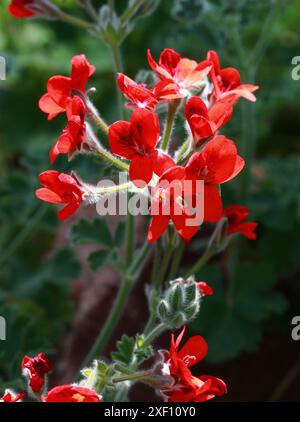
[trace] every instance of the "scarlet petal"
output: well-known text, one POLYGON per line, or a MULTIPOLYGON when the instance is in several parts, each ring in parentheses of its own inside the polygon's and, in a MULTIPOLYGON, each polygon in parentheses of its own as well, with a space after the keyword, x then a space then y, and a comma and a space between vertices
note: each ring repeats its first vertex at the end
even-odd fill
POLYGON ((80 205, 81 201, 79 200, 73 200, 65 206, 62 210, 58 211, 58 213, 57 214, 60 221, 64 221, 69 218, 72 214, 76 212, 80 205))
POLYGON ((85 86, 87 82, 89 77, 92 76, 96 69, 95 66, 90 65, 88 61, 87 60, 85 55, 81 54, 82 55, 77 55, 72 58, 72 69, 71 73, 72 85, 73 88, 83 92, 85 90, 85 86))
POLYGON ((161 176, 164 172, 170 168, 175 166, 176 165, 173 159, 168 155, 159 150, 157 150, 153 153, 152 157, 153 167, 154 172, 159 176, 161 176))
POLYGON ((60 107, 52 98, 48 93, 43 95, 39 101, 39 108, 44 112, 48 114, 49 114, 48 119, 49 120, 53 119, 55 117, 60 113, 64 111, 64 108, 60 107))
POLYGON ((190 358, 188 366, 192 366, 196 364, 200 361, 207 355, 208 351, 208 347, 207 343, 202 336, 193 336, 188 340, 178 353, 178 358, 183 360, 187 356, 192 357, 190 358))
POLYGON ((130 121, 132 125, 132 130, 134 139, 138 146, 143 147, 147 150, 153 150, 156 146, 158 142, 160 134, 160 128, 159 124, 158 115, 154 114, 148 110, 142 109, 137 109, 133 111, 130 121))
POLYGON ((71 80, 69 77, 61 76, 52 76, 48 81, 47 85, 47 89, 48 93, 55 103, 57 104, 64 109, 66 104, 67 99, 71 96, 71 80))
POLYGON ((213 179, 210 180, 211 183, 220 184, 232 179, 241 169, 240 167, 241 161, 237 162, 237 149, 233 141, 229 140, 224 136, 217 136, 207 143, 203 150, 202 154, 206 162, 208 168, 214 175, 213 179), (235 167, 238 165, 238 168, 235 167))
POLYGON ((144 187, 146 182, 146 184, 148 184, 152 178, 153 172, 153 164, 151 158, 137 155, 136 157, 131 160, 129 171, 129 175, 131 180, 137 187, 144 187), (145 183, 140 183, 141 181, 145 183))
POLYGON ((41 188, 37 190, 36 189, 35 195, 36 193, 36 197, 44 201, 57 204, 62 203, 63 203, 62 199, 54 192, 46 188, 41 188))
POLYGON ((132 159, 136 156, 136 152, 134 146, 132 142, 132 125, 130 122, 122 121, 118 121, 111 125, 109 129, 109 143, 110 149, 112 153, 128 159, 132 159))
POLYGON ((204 188, 204 220, 207 222, 214 222, 219 221, 222 215, 222 202, 218 189, 213 185, 208 185, 206 184, 204 188))
POLYGON ((198 282, 197 285, 198 289, 200 290, 201 296, 206 296, 213 295, 213 289, 207 283, 203 282, 198 282))
POLYGON ((12 16, 16 18, 27 18, 35 15, 35 12, 25 8, 26 4, 28 5, 32 2, 27 0, 28 1, 23 2, 23 5, 18 5, 17 2, 13 1, 12 2, 9 6, 9 11, 12 16))
POLYGON ((151 242, 156 242, 162 235, 167 228, 169 223, 169 216, 165 216, 161 215, 163 216, 153 216, 152 220, 149 227, 148 234, 148 241, 151 242))

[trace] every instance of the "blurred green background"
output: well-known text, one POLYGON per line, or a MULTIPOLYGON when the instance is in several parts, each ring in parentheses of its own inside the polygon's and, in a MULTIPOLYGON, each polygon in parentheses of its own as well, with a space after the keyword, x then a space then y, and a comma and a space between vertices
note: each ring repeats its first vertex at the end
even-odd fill
MULTIPOLYGON (((205 301, 198 319, 190 329, 205 336, 209 344, 209 367, 217 374, 223 374, 231 389, 226 400, 300 400, 300 384, 297 380, 300 355, 299 344, 291 339, 291 319, 300 312, 300 162, 299 158, 300 118, 300 82, 292 79, 292 58, 300 54, 300 0, 275 2, 271 0, 162 0, 152 16, 137 20, 133 31, 127 38, 122 47, 126 73, 133 78, 142 69, 147 69, 146 50, 150 47, 156 58, 164 47, 174 48, 184 56, 202 60, 210 49, 218 50, 223 66, 236 66, 241 72, 243 82, 260 84, 257 104, 248 104, 243 100, 237 105, 234 118, 222 133, 235 140, 248 165, 248 171, 223 191, 225 205, 241 202, 251 209, 251 220, 260 222, 257 242, 241 240, 238 245, 218 257, 199 274, 199 279, 205 280, 214 287, 215 295, 205 301), (259 387, 255 387, 255 376, 269 379, 259 387), (286 385, 281 386, 287 375, 291 375, 286 385), (249 384, 243 380, 245 376, 249 377, 249 384)), ((91 83, 97 87, 95 102, 109 123, 117 114, 112 60, 107 46, 89 34, 62 23, 36 20, 15 20, 7 12, 8 0, 0 4, 0 54, 7 60, 7 80, 0 82, 0 313, 7 321, 7 341, 0 343, 0 386, 22 386, 19 374, 22 355, 45 351, 60 360, 60 345, 68 330, 73 329, 77 306, 77 283, 83 271, 80 257, 68 239, 69 223, 59 224, 51 207, 36 200, 33 192, 38 187, 37 174, 49 168, 48 151, 65 124, 62 116, 49 123, 38 107, 38 100, 44 92, 47 79, 54 74, 68 74, 71 56, 83 52, 98 69, 91 83)), ((54 167, 65 172, 75 168, 84 180, 97 181, 104 170, 92 157, 76 158, 70 166, 61 156, 54 167)), ((184 260, 185 267, 203 250, 208 229, 191 244, 184 260)), ((59 4, 74 12, 75 0, 59 0, 59 4)), ((125 0, 116 2, 120 9, 126 4, 125 0)), ((99 7, 106 2, 94 0, 99 7)), ((179 131, 176 142, 181 142, 179 131)))

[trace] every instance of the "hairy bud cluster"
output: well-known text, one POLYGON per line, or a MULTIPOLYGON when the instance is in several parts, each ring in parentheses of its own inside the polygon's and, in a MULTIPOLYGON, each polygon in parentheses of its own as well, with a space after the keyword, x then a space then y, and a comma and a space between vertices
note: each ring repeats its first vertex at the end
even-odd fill
POLYGON ((185 324, 193 320, 197 315, 200 309, 200 304, 201 294, 193 277, 191 277, 186 280, 179 278, 170 282, 170 286, 165 293, 164 298, 157 304, 157 314, 161 322, 167 325, 172 329, 177 329, 181 327, 185 324))

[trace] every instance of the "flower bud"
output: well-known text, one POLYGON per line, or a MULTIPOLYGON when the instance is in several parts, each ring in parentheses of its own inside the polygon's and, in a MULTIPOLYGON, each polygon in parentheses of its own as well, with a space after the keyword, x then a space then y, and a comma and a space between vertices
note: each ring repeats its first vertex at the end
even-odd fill
POLYGON ((199 311, 201 294, 193 277, 187 279, 179 278, 170 282, 170 286, 165 293, 163 299, 160 300, 157 307, 157 314, 160 321, 167 325, 172 329, 180 328, 183 325, 193 320, 197 315, 199 311))
POLYGON ((133 27, 130 23, 123 24, 115 12, 111 15, 109 7, 107 5, 103 5, 99 11, 99 20, 100 32, 104 41, 109 45, 117 45, 121 43, 124 39, 131 31, 133 27))

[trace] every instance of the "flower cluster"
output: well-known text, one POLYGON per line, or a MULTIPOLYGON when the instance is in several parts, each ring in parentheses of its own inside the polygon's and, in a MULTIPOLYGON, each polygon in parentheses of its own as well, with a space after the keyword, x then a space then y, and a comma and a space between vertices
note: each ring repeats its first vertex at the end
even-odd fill
MULTIPOLYGON (((74 384, 61 385, 53 388, 47 392, 46 378, 48 373, 51 371, 51 364, 47 356, 43 353, 40 353, 32 358, 28 356, 24 357, 21 365, 22 369, 22 372, 26 379, 28 384, 28 391, 30 395, 44 402, 100 402, 103 398, 94 391, 88 388, 74 384)), ((8 389, 6 389, 3 396, 0 398, 0 402, 19 402, 26 396, 26 392, 18 393, 18 394, 8 389)))
MULTIPOLYGON (((151 221, 148 233, 148 242, 155 242, 162 236, 171 222, 181 237, 187 242, 196 234, 203 222, 216 222, 225 217, 229 220, 228 235, 239 232, 251 239, 255 238, 254 230, 257 224, 242 222, 247 216, 247 208, 235 206, 223 209, 220 189, 221 185, 235 178, 242 170, 245 164, 243 158, 238 155, 237 147, 233 141, 219 134, 219 130, 231 119, 236 102, 242 97, 250 101, 255 101, 254 93, 259 87, 252 85, 242 84, 238 71, 233 68, 221 68, 217 52, 209 51, 205 60, 198 62, 181 56, 172 49, 164 49, 157 63, 148 50, 148 61, 158 80, 152 87, 137 83, 124 74, 118 74, 118 85, 127 99, 132 113, 129 121, 122 120, 112 123, 107 129, 102 121, 102 127, 108 135, 108 142, 110 150, 103 153, 104 158, 115 158, 124 168, 128 169, 130 179, 137 188, 148 187, 151 192, 151 221), (185 152, 183 143, 175 155, 170 154, 168 147, 172 128, 167 125, 173 122, 176 114, 182 112, 185 117, 188 130, 185 152), (197 204, 200 195, 196 187, 198 182, 202 182, 203 218, 191 224, 190 220, 195 216, 195 208, 187 205, 197 204), (161 102, 168 103, 169 116, 163 134, 156 107, 161 102), (190 188, 186 189, 186 182, 190 182, 190 188)), ((89 64, 84 54, 72 58, 72 68, 70 76, 55 76, 50 78, 47 84, 47 92, 39 101, 40 110, 48 114, 48 119, 52 119, 60 113, 65 112, 68 121, 65 129, 50 151, 50 162, 53 163, 59 154, 67 154, 71 159, 74 153, 88 151, 93 152, 97 150, 87 129, 87 120, 99 121, 100 117, 89 99, 86 87, 88 80, 95 71, 95 67, 89 64)), ((53 203, 67 205, 58 215, 61 220, 68 218, 83 203, 91 203, 90 192, 78 177, 52 171, 46 171, 39 176, 43 188, 36 191, 38 198, 53 203)), ((104 147, 98 145, 98 152, 104 151, 104 147)))
POLYGON ((203 359, 207 354, 208 350, 208 346, 205 340, 200 336, 194 336, 190 338, 180 350, 179 349, 185 330, 185 326, 177 338, 172 333, 170 349, 169 352, 162 351, 164 361, 163 370, 163 374, 173 377, 173 386, 162 391, 169 402, 202 402, 207 401, 217 396, 221 396, 227 393, 227 389, 226 385, 221 379, 208 375, 194 376, 190 370, 190 367, 195 365, 203 359))

